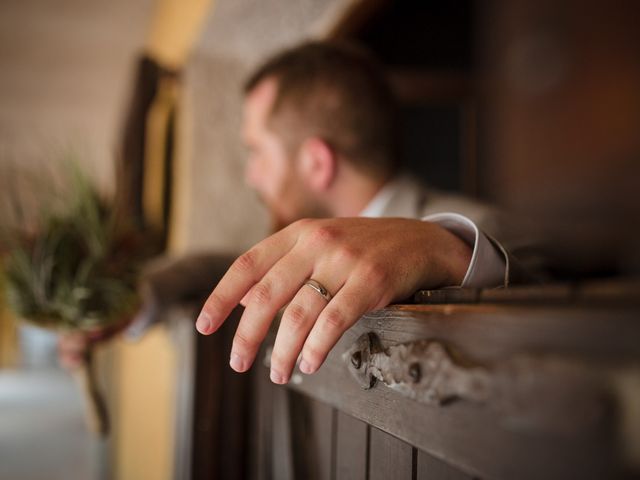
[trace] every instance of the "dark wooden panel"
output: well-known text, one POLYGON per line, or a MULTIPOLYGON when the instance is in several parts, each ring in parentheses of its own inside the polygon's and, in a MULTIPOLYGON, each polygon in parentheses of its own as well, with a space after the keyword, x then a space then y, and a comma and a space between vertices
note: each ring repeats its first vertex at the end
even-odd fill
POLYGON ((541 286, 537 285, 531 286, 519 286, 507 288, 485 289, 480 291, 480 301, 484 303, 525 303, 529 304, 542 303, 548 306, 555 304, 569 303, 575 300, 575 287, 570 284, 555 284, 541 286))
POLYGON ((313 425, 312 430, 316 436, 316 454, 318 461, 318 469, 316 478, 320 480, 331 480, 335 475, 335 453, 334 448, 335 442, 334 433, 336 422, 336 411, 326 404, 313 400, 311 400, 313 425))
POLYGON ((369 443, 369 428, 366 423, 342 412, 337 412, 336 453, 336 480, 366 480, 368 477, 369 443))
POLYGON ((614 308, 640 306, 640 278, 618 277, 601 280, 578 283, 561 283, 538 285, 520 285, 507 288, 480 289, 464 288, 457 288, 433 290, 419 290, 413 297, 414 302, 420 304, 485 304, 490 303, 536 305, 544 305, 548 306, 560 304, 583 306, 598 304, 602 306, 608 305, 614 308))
POLYGON ((369 480, 386 480, 390 479, 399 480, 411 480, 413 475, 413 450, 412 446, 376 428, 372 428, 370 438, 369 475, 369 480))
POLYGON ((197 344, 193 425, 192 479, 226 478, 246 478, 248 462, 242 456, 247 449, 248 441, 250 404, 252 396, 250 377, 233 372, 228 366, 228 362, 236 321, 239 317, 240 309, 236 309, 230 318, 215 335, 207 336, 198 335, 196 340, 197 344))
POLYGON ((427 290, 419 290, 414 296, 415 303, 430 304, 440 304, 477 303, 480 297, 480 293, 479 289, 473 288, 453 288, 449 289, 427 290))
POLYGON ((271 450, 265 453, 271 456, 271 461, 273 476, 272 478, 279 480, 292 480, 297 477, 294 474, 294 439, 292 434, 293 430, 290 397, 289 393, 285 388, 271 384, 270 387, 272 389, 273 401, 272 418, 273 424, 273 435, 271 443, 271 450))
POLYGON ((196 351, 195 392, 193 422, 192 478, 197 480, 209 478, 220 469, 220 458, 218 454, 213 455, 209 452, 218 452, 221 447, 217 433, 220 428, 219 420, 221 415, 220 394, 218 387, 222 381, 223 369, 226 362, 222 357, 223 345, 223 336, 211 336, 207 337, 199 335, 196 338, 196 351))
POLYGON ((261 356, 259 356, 251 371, 254 398, 251 405, 251 422, 250 449, 250 478, 256 480, 271 480, 272 476, 272 468, 273 420, 273 397, 274 387, 268 378, 268 371, 260 364, 261 356))
POLYGON ((416 451, 417 457, 416 480, 472 480, 474 477, 462 472, 446 463, 420 450, 416 451))
POLYGON ((174 478, 184 480, 192 478, 191 472, 193 452, 193 434, 194 396, 196 388, 195 379, 195 371, 197 334, 193 327, 193 319, 196 318, 197 312, 195 308, 187 308, 167 309, 167 317, 172 319, 168 324, 170 330, 170 334, 175 343, 177 356, 176 367, 176 414, 174 447, 174 478))
POLYGON ((311 480, 330 480, 334 478, 335 412, 331 407, 326 404, 289 390, 284 387, 279 387, 283 390, 289 392, 289 404, 291 419, 291 440, 294 466, 295 478, 303 478, 311 480))
POLYGON ((597 304, 626 306, 639 308, 640 304, 640 278, 613 278, 605 280, 590 282, 577 285, 576 290, 576 297, 582 302, 586 304, 597 304))

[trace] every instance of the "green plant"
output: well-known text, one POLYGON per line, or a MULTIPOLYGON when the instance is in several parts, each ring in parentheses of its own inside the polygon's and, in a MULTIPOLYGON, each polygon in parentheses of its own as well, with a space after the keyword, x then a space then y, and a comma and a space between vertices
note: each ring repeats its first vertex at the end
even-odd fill
POLYGON ((45 207, 35 232, 14 232, 7 236, 7 257, 4 263, 8 303, 17 316, 44 327, 66 329, 78 329, 88 331, 109 326, 119 321, 135 307, 135 285, 138 266, 145 255, 140 236, 117 220, 113 211, 75 166, 70 177, 71 197, 65 207, 56 209, 45 207))

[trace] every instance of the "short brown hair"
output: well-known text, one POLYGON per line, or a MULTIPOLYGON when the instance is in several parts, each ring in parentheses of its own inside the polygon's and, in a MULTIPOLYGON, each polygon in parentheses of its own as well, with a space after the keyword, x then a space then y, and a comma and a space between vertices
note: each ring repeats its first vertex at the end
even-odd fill
POLYGON ((396 170, 399 162, 397 108, 396 102, 381 66, 363 49, 352 44, 328 42, 309 42, 283 52, 270 59, 253 73, 245 84, 244 93, 250 93, 263 80, 274 78, 277 83, 277 94, 270 116, 270 124, 291 149, 297 149, 302 141, 309 136, 318 136, 327 142, 338 154, 342 154, 355 166, 367 174, 377 176, 388 176, 396 170))

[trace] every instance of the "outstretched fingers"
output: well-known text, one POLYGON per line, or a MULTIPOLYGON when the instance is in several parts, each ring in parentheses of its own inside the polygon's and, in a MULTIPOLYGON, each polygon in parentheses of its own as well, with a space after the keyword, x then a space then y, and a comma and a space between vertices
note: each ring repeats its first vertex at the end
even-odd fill
POLYGON ((196 328, 201 333, 207 335, 216 331, 247 293, 272 267, 277 261, 288 253, 295 243, 297 236, 289 229, 284 229, 262 241, 242 255, 237 258, 212 292, 203 307, 196 322, 196 328))
MULTIPOLYGON (((287 383, 309 333, 322 311, 328 305, 328 300, 313 287, 303 284, 283 313, 271 355, 271 380, 277 384, 287 383)), ((317 281, 330 292, 335 292, 343 285, 340 278, 333 277, 327 272, 323 274, 313 274, 312 278, 317 281)))
POLYGON ((231 367, 238 372, 244 372, 251 366, 262 342, 266 336, 270 326, 278 311, 291 300, 309 275, 311 268, 300 254, 293 250, 277 262, 251 290, 244 313, 238 325, 233 342, 230 363, 231 367))

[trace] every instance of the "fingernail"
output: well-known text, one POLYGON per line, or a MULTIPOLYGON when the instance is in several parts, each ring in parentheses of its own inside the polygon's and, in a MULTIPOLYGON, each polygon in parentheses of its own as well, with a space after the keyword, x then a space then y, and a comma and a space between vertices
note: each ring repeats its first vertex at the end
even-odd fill
POLYGON ((196 328, 200 333, 205 334, 209 332, 211 328, 211 321, 210 317, 206 312, 202 311, 198 317, 196 323, 196 328))
POLYGON ((314 370, 308 362, 303 359, 300 363, 299 368, 300 371, 306 374, 311 374, 315 371, 314 370))
POLYGON ((278 384, 284 384, 286 383, 286 379, 276 371, 272 369, 270 373, 270 378, 273 383, 278 384))
POLYGON ((232 353, 230 357, 230 364, 231 368, 237 372, 244 372, 245 370, 244 366, 244 362, 240 355, 236 354, 237 353, 232 353))

